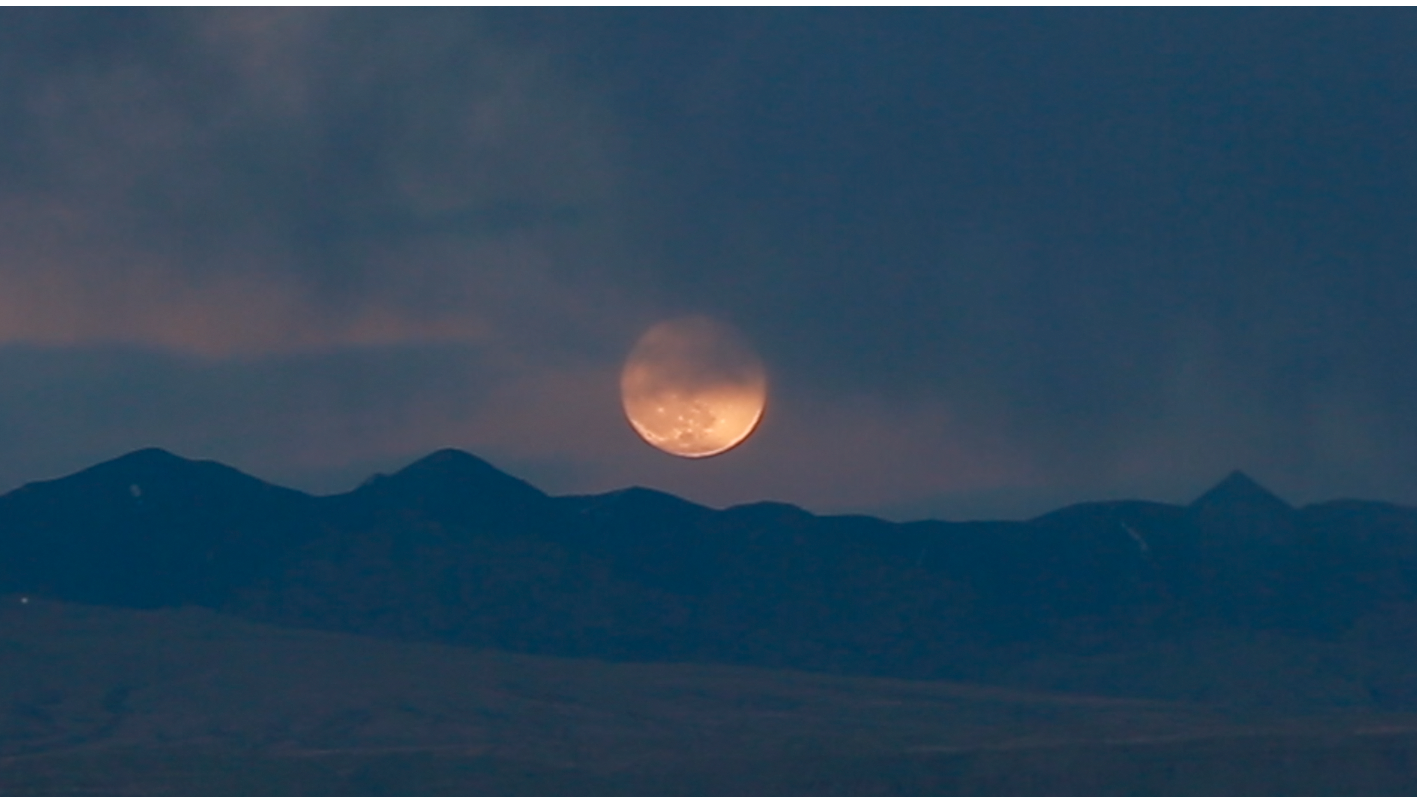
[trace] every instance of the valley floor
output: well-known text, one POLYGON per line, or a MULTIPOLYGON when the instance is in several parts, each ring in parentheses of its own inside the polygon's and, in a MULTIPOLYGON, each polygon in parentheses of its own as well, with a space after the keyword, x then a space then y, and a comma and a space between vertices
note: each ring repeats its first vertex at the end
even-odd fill
POLYGON ((1263 712, 1184 702, 1117 699, 950 683, 861 678, 713 665, 629 664, 536 657, 255 625, 199 610, 133 611, 36 602, 0 615, 0 794, 5 797, 295 795, 626 795, 767 796, 825 795, 1156 796, 1410 797, 1417 775, 1417 717, 1358 710, 1263 712))

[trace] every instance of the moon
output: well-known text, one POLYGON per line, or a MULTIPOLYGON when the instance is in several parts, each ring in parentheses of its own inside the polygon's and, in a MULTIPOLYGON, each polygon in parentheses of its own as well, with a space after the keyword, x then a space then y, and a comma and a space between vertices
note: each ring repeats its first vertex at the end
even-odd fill
POLYGON ((664 452, 685 458, 703 458, 722 454, 743 442, 755 431, 763 414, 767 397, 767 378, 762 362, 744 338, 730 326, 704 316, 691 316, 657 323, 641 336, 626 360, 621 377, 622 406, 630 424, 643 440, 664 452))

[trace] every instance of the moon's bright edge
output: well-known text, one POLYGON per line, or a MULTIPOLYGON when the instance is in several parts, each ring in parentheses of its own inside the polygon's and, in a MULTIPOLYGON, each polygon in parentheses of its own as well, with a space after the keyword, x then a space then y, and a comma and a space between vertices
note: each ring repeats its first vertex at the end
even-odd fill
POLYGON ((762 418, 767 400, 767 378, 762 362, 740 334, 727 325, 701 315, 661 322, 644 333, 628 356, 621 377, 622 404, 629 423, 647 443, 667 453, 686 458, 702 458, 722 454, 743 442, 754 432, 762 418))

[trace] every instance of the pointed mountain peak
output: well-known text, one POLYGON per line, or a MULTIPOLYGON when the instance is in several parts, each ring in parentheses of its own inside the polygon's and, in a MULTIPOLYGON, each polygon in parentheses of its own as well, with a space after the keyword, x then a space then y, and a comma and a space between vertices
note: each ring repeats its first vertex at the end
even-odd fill
POLYGON ((640 486, 632 486, 603 493, 559 497, 558 501, 583 515, 626 514, 649 513, 659 515, 667 513, 697 513, 714 511, 709 508, 667 492, 640 486))
POLYGON ((354 491, 330 498, 330 505, 353 525, 382 524, 395 526, 419 518, 453 528, 472 529, 508 528, 537 524, 545 514, 548 497, 533 485, 502 471, 478 457, 463 451, 449 448, 434 452, 389 475, 378 474, 369 478, 354 491))
POLYGON ((451 473, 480 471, 501 473, 498 469, 479 457, 459 449, 451 448, 444 448, 429 454, 415 461, 399 471, 399 473, 420 472, 442 472, 451 473))
POLYGON ((144 477, 190 479, 226 484, 239 483, 264 485, 274 487, 263 480, 229 465, 212 460, 186 458, 155 446, 137 450, 91 467, 74 475, 109 478, 144 477))
POLYGON ((640 486, 632 486, 607 493, 597 497, 604 506, 621 506, 639 509, 673 510, 699 512, 708 510, 709 508, 670 493, 640 486))
POLYGON ((546 495, 533 485, 502 471, 479 457, 457 449, 446 448, 419 459, 390 476, 365 483, 367 488, 396 489, 405 490, 414 485, 422 485, 416 491, 472 490, 482 493, 501 493, 524 499, 542 498, 546 495))
POLYGON ((110 462, 130 461, 139 462, 187 462, 192 461, 159 447, 145 447, 116 458, 110 462))
MULTIPOLYGON (((229 473, 240 473, 233 468, 213 462, 188 459, 160 448, 150 447, 134 451, 90 467, 55 482, 93 483, 104 482, 127 482, 140 479, 181 480, 208 478, 216 472, 229 473)), ((246 478, 255 478, 240 474, 246 478)))
POLYGON ((62 477, 32 482, 24 485, 9 495, 53 495, 59 493, 68 494, 76 490, 82 493, 96 489, 113 492, 130 490, 130 485, 156 479, 189 478, 194 462, 156 447, 150 447, 131 452, 62 477))
POLYGON ((131 452, 90 467, 86 471, 113 470, 143 470, 174 469, 195 464, 195 460, 190 460, 158 447, 148 447, 131 452))
POLYGON ((1204 510, 1242 508, 1248 512, 1261 511, 1287 513, 1293 511, 1293 507, 1241 471, 1236 470, 1216 485, 1196 499, 1191 505, 1192 510, 1204 510))
POLYGON ((160 448, 151 447, 134 451, 60 478, 29 483, 8 495, 22 502, 34 500, 91 507, 114 507, 110 502, 118 501, 118 506, 130 508, 140 503, 147 506, 187 505, 195 501, 211 506, 230 499, 239 503, 258 500, 257 496, 307 497, 298 491, 276 486, 217 461, 188 459, 160 448))

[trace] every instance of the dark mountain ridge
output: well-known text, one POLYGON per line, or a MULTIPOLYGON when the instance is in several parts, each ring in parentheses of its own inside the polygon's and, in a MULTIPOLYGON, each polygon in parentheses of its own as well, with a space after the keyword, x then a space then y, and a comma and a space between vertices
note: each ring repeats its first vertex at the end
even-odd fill
POLYGON ((149 607, 190 603, 208 606, 257 575, 270 551, 293 545, 312 533, 316 500, 297 491, 275 486, 218 463, 190 461, 156 448, 137 451, 57 480, 31 483, 0 497, 0 591, 36 593, 89 603, 149 607))
MULTIPOLYGON (((1040 661, 1094 673, 1118 666, 1118 691, 1145 696, 1150 688, 1136 673, 1163 650, 1246 651, 1250 639, 1283 661, 1342 658, 1331 694, 1417 707, 1417 679, 1409 665, 1417 643, 1417 511, 1385 503, 1341 500, 1296 509, 1237 472, 1185 507, 1136 500, 1079 504, 1025 522, 891 522, 860 516, 819 516, 785 504, 765 503, 713 510, 658 491, 635 488, 600 495, 553 497, 469 454, 446 449, 341 495, 318 497, 274 486, 227 467, 147 448, 57 480, 30 484, 0 498, 0 592, 95 604, 143 608, 194 605, 261 622, 546 654, 626 660, 726 662, 872 675, 1037 683, 1040 661)), ((1217 652, 1210 666, 1227 667, 1217 652)))

